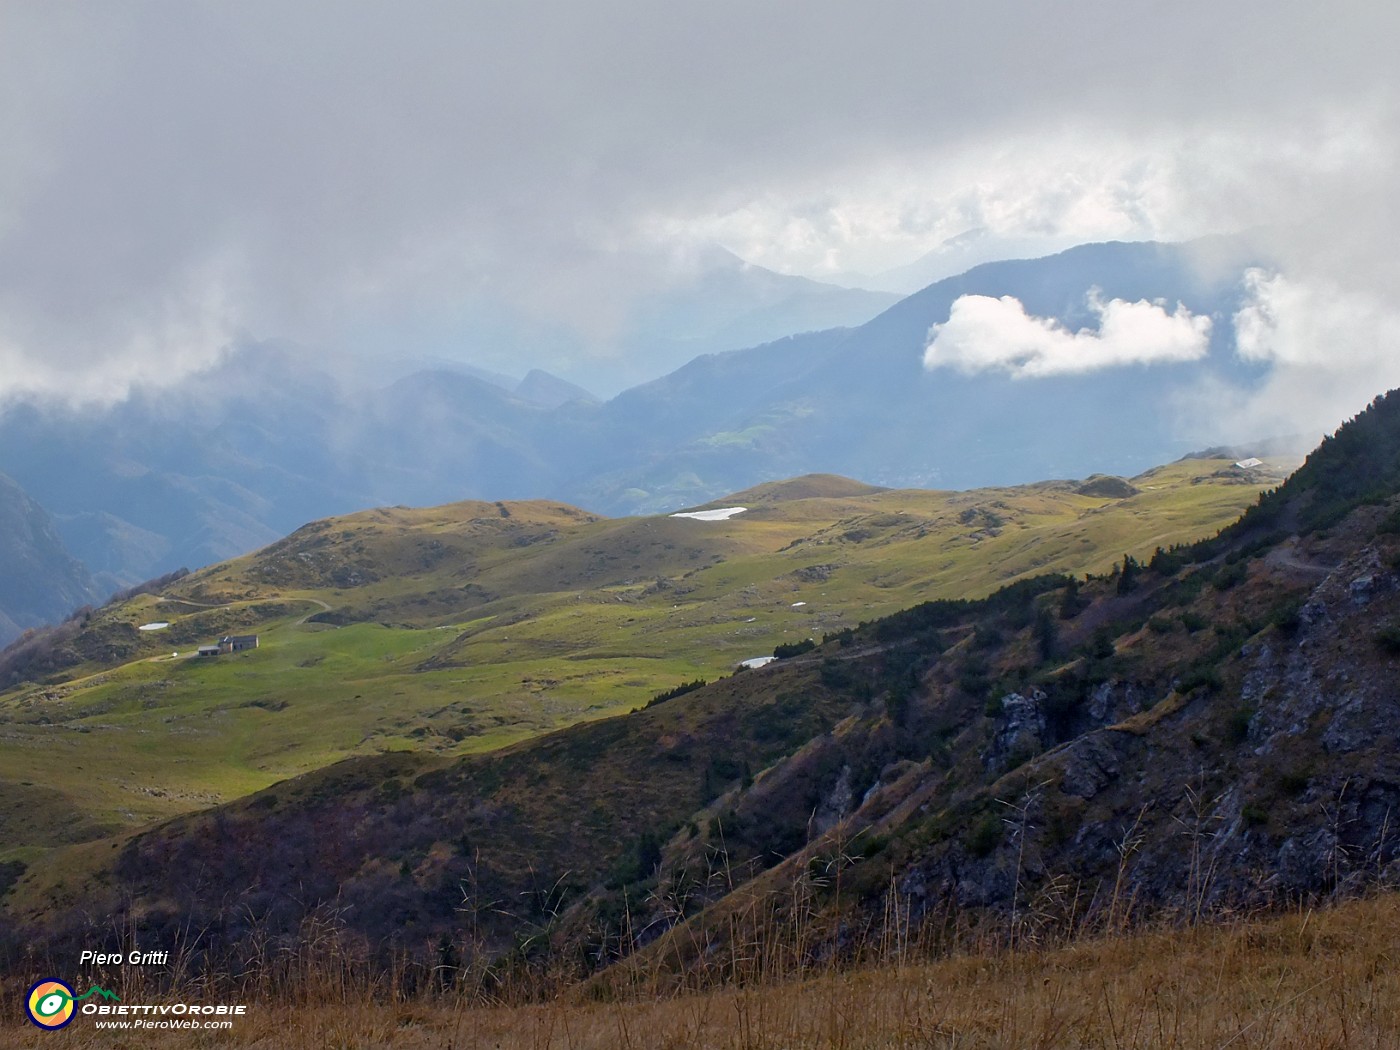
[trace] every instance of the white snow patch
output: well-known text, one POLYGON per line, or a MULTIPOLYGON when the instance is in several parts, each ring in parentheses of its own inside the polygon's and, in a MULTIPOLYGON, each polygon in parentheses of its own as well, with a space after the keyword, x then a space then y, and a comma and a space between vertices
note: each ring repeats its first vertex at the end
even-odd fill
POLYGON ((749 508, 741 507, 725 508, 691 512, 680 512, 669 515, 674 518, 685 518, 703 521, 723 521, 745 512, 749 508))
POLYGON ((748 659, 741 662, 740 666, 753 669, 760 668, 776 660, 776 657, 770 655, 748 659))
POLYGON ((169 622, 159 621, 138 626, 138 630, 143 631, 156 631, 164 629, 170 626, 169 622))
POLYGON ((797 608, 802 607, 808 604, 804 601, 799 601, 791 604, 791 608, 797 608))

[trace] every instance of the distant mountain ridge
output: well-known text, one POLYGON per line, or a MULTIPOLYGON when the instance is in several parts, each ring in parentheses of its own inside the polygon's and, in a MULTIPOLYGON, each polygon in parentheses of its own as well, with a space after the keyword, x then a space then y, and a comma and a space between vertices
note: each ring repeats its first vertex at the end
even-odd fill
POLYGON ((1024 381, 997 374, 929 373, 921 363, 929 332, 961 294, 1014 295, 1035 315, 1087 324, 1086 295, 1094 287, 1106 298, 1179 300, 1194 313, 1226 319, 1239 303, 1244 255, 1202 277, 1193 245, 1123 244, 1086 245, 1045 259, 986 264, 901 300, 861 326, 802 333, 740 351, 703 355, 674 371, 598 404, 572 383, 538 370, 521 380, 449 366, 383 383, 364 385, 303 353, 273 344, 245 345, 215 368, 163 393, 140 393, 110 410, 75 413, 20 404, 0 412, 0 467, 54 513, 67 546, 111 589, 185 565, 202 565, 255 548, 310 520, 374 505, 432 505, 467 498, 555 498, 607 514, 658 513, 695 505, 778 478, 833 471, 880 486, 957 488, 1110 472, 1131 474, 1190 450, 1175 431, 1174 405, 1205 379, 1248 386, 1266 373, 1234 357, 1227 323, 1216 324, 1207 360, 1024 381))
POLYGON ((51 514, 29 497, 9 478, 0 474, 0 648, 9 643, 24 630, 60 620, 78 607, 99 600, 99 588, 85 567, 67 551, 51 514))
POLYGON ((1244 385, 1258 382, 1264 370, 1236 359, 1228 319, 1240 302, 1243 259, 1212 278, 1200 275, 1193 246, 1116 243, 1084 246, 1044 259, 987 264, 911 295, 860 328, 800 335, 746 351, 702 357, 669 375, 626 392, 607 404, 600 426, 612 428, 611 450, 628 449, 582 485, 576 501, 605 509, 661 509, 678 501, 694 502, 770 478, 830 470, 881 485, 957 488, 1057 476, 1073 477, 1108 468, 1126 474, 1190 449, 1177 433, 1175 404, 1205 379, 1244 385), (1201 362, 1114 369, 1028 381, 992 373, 966 376, 947 369, 930 374, 921 363, 931 324, 945 321, 952 305, 961 295, 1015 296, 1032 315, 1061 319, 1071 327, 1089 323, 1087 294, 1094 287, 1107 299, 1180 301, 1195 314, 1217 317, 1207 358, 1201 362))

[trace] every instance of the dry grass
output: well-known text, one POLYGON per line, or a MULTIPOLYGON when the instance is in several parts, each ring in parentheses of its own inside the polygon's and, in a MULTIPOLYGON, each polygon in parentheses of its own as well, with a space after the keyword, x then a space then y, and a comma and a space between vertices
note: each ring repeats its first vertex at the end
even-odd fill
MULTIPOLYGON (((789 983, 629 1001, 585 1002, 569 995, 539 1006, 477 1006, 447 1001, 364 1003, 339 981, 302 990, 299 1004, 256 1005, 231 1033, 98 1033, 81 1017, 60 1038, 71 1047, 250 1047, 298 1050, 385 1046, 398 1050, 616 1050, 630 1048, 769 1050, 808 1048, 1105 1048, 1386 1048, 1400 1045, 1399 895, 1389 894, 1319 912, 1309 911, 1228 926, 1204 926, 1095 939, 1052 951, 970 954, 922 965, 894 964, 789 983)), ((0 1033, 5 1046, 46 1047, 54 1035, 12 1027, 0 1033)))

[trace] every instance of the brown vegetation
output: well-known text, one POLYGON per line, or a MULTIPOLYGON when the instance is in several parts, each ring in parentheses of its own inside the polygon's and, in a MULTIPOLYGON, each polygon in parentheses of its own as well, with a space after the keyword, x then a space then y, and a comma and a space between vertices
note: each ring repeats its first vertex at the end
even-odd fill
MULTIPOLYGON (((738 983, 705 992, 672 993, 642 984, 623 996, 591 998, 574 989, 543 1003, 516 1004, 483 998, 469 989, 408 992, 388 977, 363 986, 328 956, 299 974, 280 996, 253 1002, 249 1015, 227 1033, 98 1033, 89 1018, 79 1017, 64 1035, 65 1045, 76 1047, 250 1047, 269 1048, 391 1047, 397 1050, 613 1050, 617 1048, 927 1048, 1278 1048, 1391 1047, 1400 1039, 1400 974, 1395 965, 1394 931, 1400 921, 1400 896, 1388 894, 1322 911, 1302 910, 1276 918, 1098 937, 1050 950, 972 951, 929 963, 899 951, 879 965, 841 971, 831 968, 804 981, 738 983)), ((38 1048, 54 1036, 11 1025, 5 1045, 38 1048)), ((754 959, 770 954, 755 944, 754 959)))

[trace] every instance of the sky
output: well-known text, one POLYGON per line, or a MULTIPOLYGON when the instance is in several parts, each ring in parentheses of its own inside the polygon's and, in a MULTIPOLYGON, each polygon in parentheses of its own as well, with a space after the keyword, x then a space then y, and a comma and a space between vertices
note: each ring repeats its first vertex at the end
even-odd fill
MULTIPOLYGON (((1332 425, 1361 406, 1378 382, 1400 383, 1395 310, 1400 84, 1392 54, 1400 13, 1391 3, 1013 2, 851 2, 658 4, 639 0, 438 2, 119 0, 86 5, 17 0, 0 5, 0 396, 39 392, 101 402, 205 368, 238 338, 285 338, 320 354, 347 348, 386 355, 453 341, 492 368, 490 325, 504 316, 579 334, 576 353, 607 355, 638 297, 680 280, 713 243, 778 272, 857 283, 969 237, 1022 252, 1102 239, 1180 239, 1245 229, 1266 245, 1281 270, 1252 276, 1253 311, 1239 319, 1250 354, 1276 364, 1264 394, 1204 389, 1182 412, 1248 429, 1332 425)), ((1011 304, 964 309, 968 330, 1039 332, 1039 369, 1063 367, 1064 336, 1011 304)), ((1192 321, 1163 306, 1159 320, 1108 302, 1103 317, 1144 324, 1178 354, 1191 354, 1192 321)), ((1134 355, 1103 338, 1090 349, 1107 368, 1134 355)))

